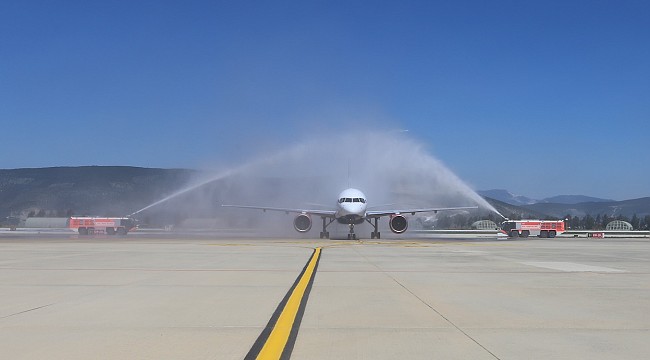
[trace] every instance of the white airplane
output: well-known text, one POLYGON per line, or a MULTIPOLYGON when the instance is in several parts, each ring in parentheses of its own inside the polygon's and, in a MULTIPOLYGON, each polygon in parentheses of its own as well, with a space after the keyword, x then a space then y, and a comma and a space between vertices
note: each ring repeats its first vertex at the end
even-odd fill
POLYGON ((348 239, 357 239, 356 234, 354 232, 354 226, 361 224, 365 221, 369 223, 374 229, 371 233, 371 239, 380 238, 380 233, 378 230, 378 221, 380 217, 389 216, 389 228, 393 233, 400 234, 406 231, 408 226, 408 221, 403 214, 413 214, 423 212, 435 212, 449 210, 456 210, 477 209, 478 207, 425 208, 415 209, 393 210, 367 210, 367 203, 366 196, 358 189, 350 188, 343 191, 339 194, 336 210, 314 210, 283 208, 237 205, 221 205, 227 207, 254 209, 266 211, 279 211, 289 213, 297 213, 293 223, 295 230, 299 232, 308 232, 312 226, 312 216, 319 216, 322 220, 322 230, 320 233, 320 238, 329 238, 328 226, 336 220, 340 223, 349 225, 348 239))

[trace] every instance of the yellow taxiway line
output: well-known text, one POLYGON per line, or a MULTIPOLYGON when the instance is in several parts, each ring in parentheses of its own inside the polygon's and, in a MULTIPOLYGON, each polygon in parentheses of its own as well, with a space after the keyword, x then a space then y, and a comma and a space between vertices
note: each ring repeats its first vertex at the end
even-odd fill
POLYGON ((321 252, 321 248, 317 247, 308 262, 294 284, 276 310, 270 320, 245 358, 248 360, 257 359, 261 360, 280 359, 287 359, 289 358, 295 342, 300 324, 315 275, 321 252))

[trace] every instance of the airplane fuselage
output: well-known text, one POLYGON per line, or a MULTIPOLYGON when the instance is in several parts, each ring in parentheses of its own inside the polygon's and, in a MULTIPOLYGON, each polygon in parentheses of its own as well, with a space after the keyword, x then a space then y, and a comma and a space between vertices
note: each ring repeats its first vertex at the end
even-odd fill
POLYGON ((367 215, 366 212, 367 208, 366 197, 359 189, 350 188, 341 192, 338 197, 337 208, 335 215, 336 220, 340 223, 345 224, 361 224, 365 219, 367 215))

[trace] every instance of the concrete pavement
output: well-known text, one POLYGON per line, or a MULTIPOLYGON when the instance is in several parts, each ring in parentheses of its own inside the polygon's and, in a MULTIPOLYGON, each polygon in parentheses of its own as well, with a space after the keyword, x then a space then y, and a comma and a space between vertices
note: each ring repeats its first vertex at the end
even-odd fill
POLYGON ((322 247, 322 254, 291 359, 577 359, 650 359, 650 239, 533 239, 517 241, 481 239, 413 239, 358 241, 270 239, 142 238, 132 234, 123 239, 60 237, 49 238, 0 236, 0 358, 23 359, 181 359, 243 359, 317 246, 322 247))

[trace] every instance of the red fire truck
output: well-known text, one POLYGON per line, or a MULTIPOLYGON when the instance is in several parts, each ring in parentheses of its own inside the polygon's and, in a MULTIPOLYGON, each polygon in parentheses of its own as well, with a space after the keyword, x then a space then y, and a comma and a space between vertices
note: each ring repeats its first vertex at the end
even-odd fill
POLYGON ((502 223, 501 231, 510 237, 527 237, 531 235, 546 238, 553 238, 558 234, 564 233, 566 229, 564 220, 507 220, 502 223))
POLYGON ((107 217, 71 217, 69 220, 69 229, 76 229, 80 235, 99 234, 116 235, 125 235, 130 231, 134 230, 136 227, 134 220, 129 218, 107 217))

